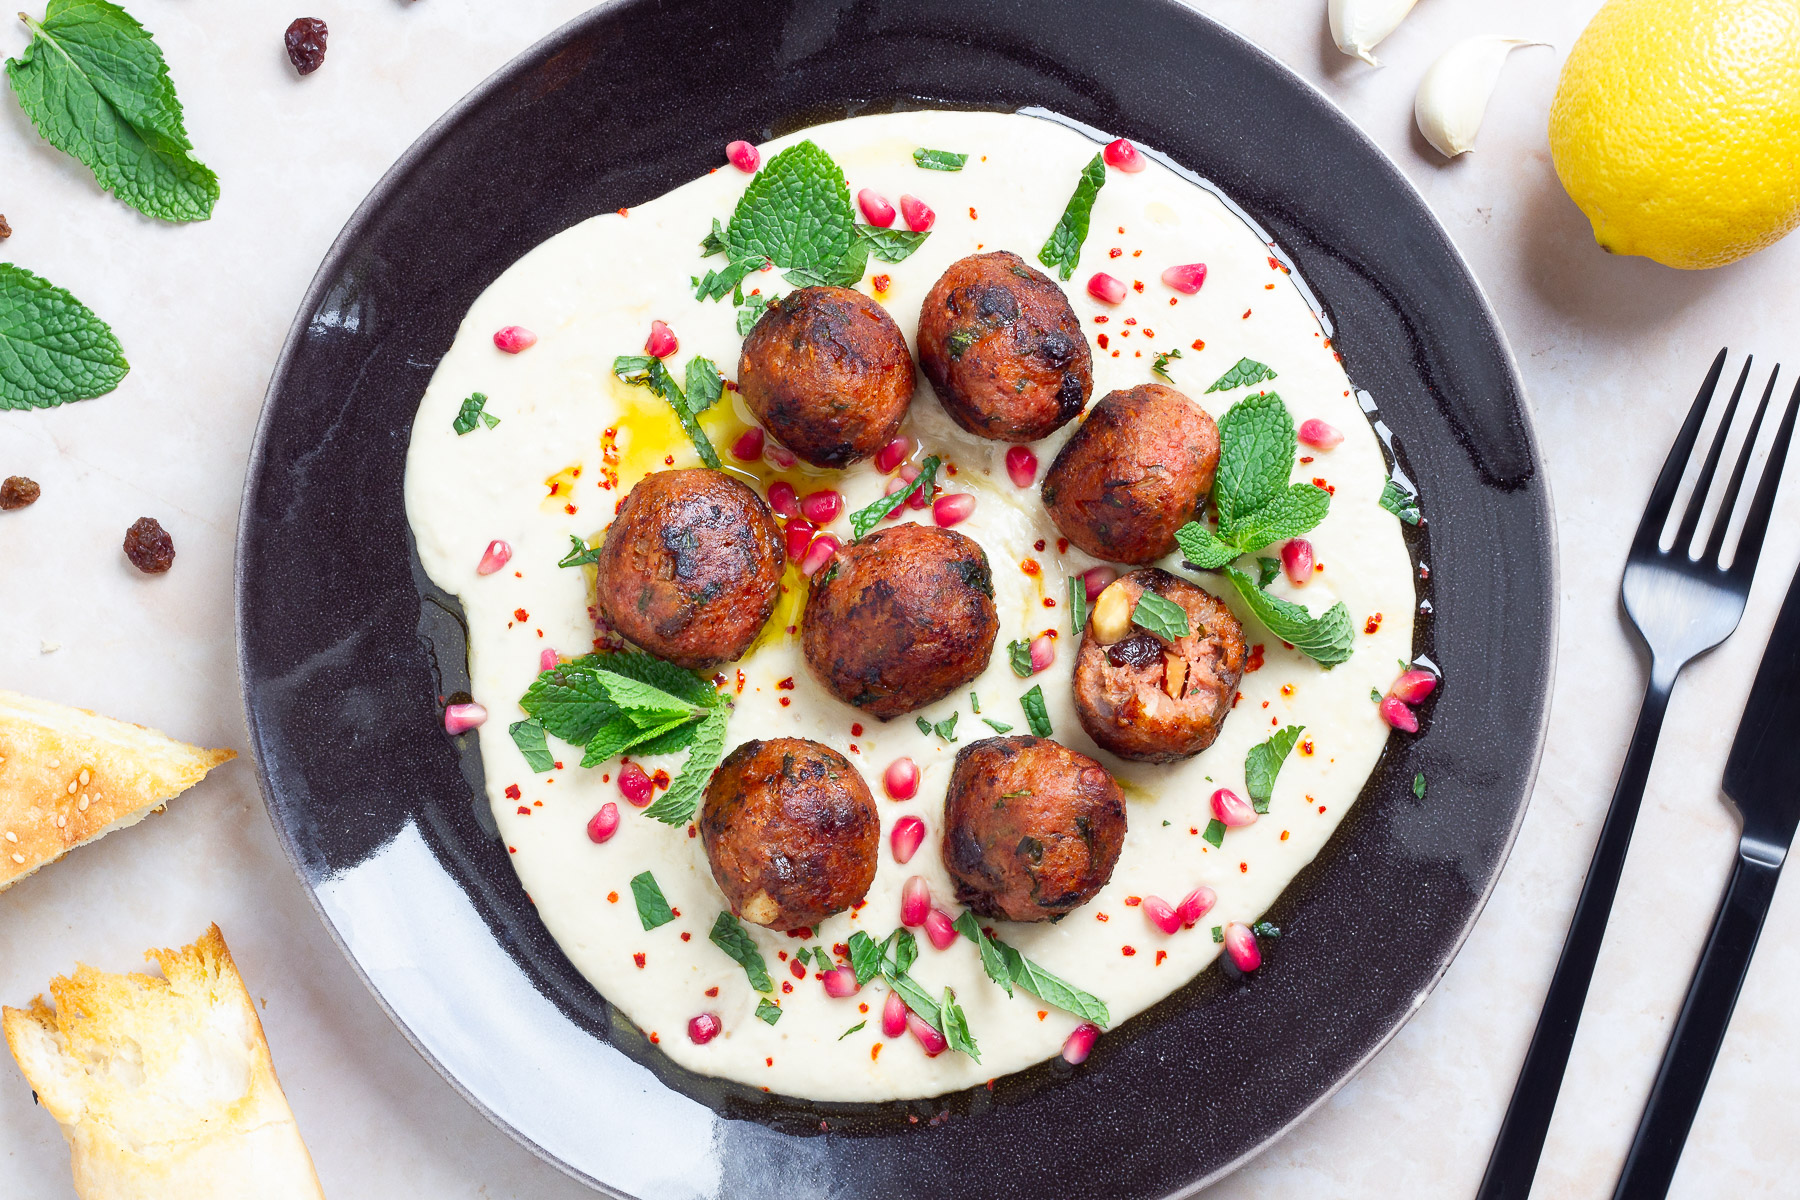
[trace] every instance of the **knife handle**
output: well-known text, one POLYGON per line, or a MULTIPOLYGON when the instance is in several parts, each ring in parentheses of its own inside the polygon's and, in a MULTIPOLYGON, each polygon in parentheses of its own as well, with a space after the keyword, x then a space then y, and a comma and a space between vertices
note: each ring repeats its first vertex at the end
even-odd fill
POLYGON ((1615 1200, 1656 1200, 1666 1195, 1724 1037, 1778 880, 1782 851, 1745 839, 1709 938, 1681 1010, 1614 1195, 1615 1200))

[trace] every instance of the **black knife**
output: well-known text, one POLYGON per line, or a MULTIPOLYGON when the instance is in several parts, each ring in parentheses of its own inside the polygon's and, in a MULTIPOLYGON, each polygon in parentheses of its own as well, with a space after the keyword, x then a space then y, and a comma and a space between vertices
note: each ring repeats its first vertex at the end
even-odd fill
POLYGON ((1666 1195, 1721 1044, 1788 851, 1800 822, 1800 578, 1798 574, 1786 597, 1755 679, 1726 768, 1723 789, 1741 814, 1743 829, 1736 865, 1671 1038, 1614 1195, 1615 1200, 1655 1200, 1666 1195))

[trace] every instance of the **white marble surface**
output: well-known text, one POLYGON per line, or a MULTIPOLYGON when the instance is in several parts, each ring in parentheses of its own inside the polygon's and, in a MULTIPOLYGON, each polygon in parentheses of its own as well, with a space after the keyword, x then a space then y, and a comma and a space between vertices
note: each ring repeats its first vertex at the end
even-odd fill
MULTIPOLYGON (((98 192, 83 168, 39 143, 11 99, 0 99, 0 207, 16 231, 0 254, 70 288, 115 325, 134 367, 117 394, 50 413, 0 414, 0 470, 40 480, 45 497, 29 511, 0 515, 0 685, 97 709, 211 745, 245 746, 232 643, 231 551, 246 455, 268 374, 299 298, 337 229, 389 163, 444 109, 520 49, 585 7, 579 0, 374 0, 309 8, 332 26, 330 56, 317 76, 296 80, 281 54, 280 33, 294 13, 263 0, 132 0, 172 61, 194 141, 225 187, 215 220, 183 229, 150 223, 98 192), (155 514, 173 533, 181 557, 167 577, 138 577, 117 549, 126 524, 155 514)), ((1635 714, 1645 669, 1616 607, 1617 580, 1643 495, 1707 361, 1720 345, 1799 360, 1800 238, 1727 269, 1689 275, 1599 253, 1550 169, 1543 131, 1560 59, 1599 0, 1430 0, 1382 48, 1379 72, 1337 54, 1324 34, 1324 0, 1200 0, 1200 6, 1271 50, 1341 103, 1419 185, 1491 294, 1524 373, 1555 494, 1562 570, 1561 649, 1550 736, 1536 795, 1498 892, 1442 984, 1389 1048, 1297 1130, 1210 1194, 1230 1198, 1472 1195, 1535 1018, 1635 714), (1475 155, 1445 166, 1411 129, 1411 89, 1432 58, 1455 38, 1489 31, 1554 42, 1513 56, 1475 155)), ((331 1197, 573 1197, 589 1194, 495 1130, 419 1059, 356 979, 310 909, 267 824, 249 763, 240 760, 154 818, 0 895, 0 999, 18 1004, 79 958, 114 970, 134 967, 144 946, 182 943, 217 919, 256 995, 282 1076, 331 1197)), ((1800 555, 1800 488, 1785 497, 1742 631, 1684 678, 1651 786, 1535 1196, 1609 1194, 1731 858, 1736 826, 1717 789, 1729 739, 1789 569, 1800 555)), ((1786 1006, 1800 981, 1800 890, 1782 886, 1674 1190, 1682 1198, 1789 1195, 1799 1162, 1800 1048, 1786 1006)), ((71 1196, 63 1141, 11 1067, 0 1063, 0 1194, 49 1199, 71 1196)), ((26 39, 13 23, 0 28, 0 53, 16 54, 26 39)))

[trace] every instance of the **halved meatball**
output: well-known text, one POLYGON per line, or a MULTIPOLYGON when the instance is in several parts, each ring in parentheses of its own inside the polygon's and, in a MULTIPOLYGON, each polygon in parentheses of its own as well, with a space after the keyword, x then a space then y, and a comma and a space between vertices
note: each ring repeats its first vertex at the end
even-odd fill
POLYGON ((1097 403, 1058 454, 1043 481, 1040 493, 1051 518, 1072 543, 1097 558, 1133 564, 1149 563, 1176 550, 1175 531, 1195 517, 1213 487, 1220 446, 1218 427, 1206 411, 1174 388, 1152 383, 1110 393, 1097 403))
POLYGON ((987 668, 998 629, 990 566, 981 545, 954 530, 906 523, 877 530, 842 548, 814 577, 803 617, 802 646, 809 668, 820 682, 841 699, 884 721, 925 706, 961 688, 987 668))
POLYGON ((749 408, 774 437, 809 464, 842 468, 871 455, 894 437, 909 408, 915 385, 914 365, 902 333, 883 307, 862 293, 844 287, 816 286, 797 289, 770 306, 744 341, 738 371, 738 389, 749 408))
POLYGON ((1121 852, 1127 824, 1122 790, 1100 764, 1049 739, 1027 736, 988 738, 965 746, 957 755, 946 798, 942 852, 944 863, 956 882, 956 899, 981 916, 1026 922, 1056 920, 1089 900, 1108 882, 1121 852))
POLYGON ((717 470, 694 468, 656 472, 639 481, 626 496, 605 535, 598 562, 597 596, 600 612, 617 632, 652 654, 683 667, 704 669, 741 656, 774 611, 785 561, 784 539, 766 502, 747 485, 717 470))
POLYGON ((1082 726, 1099 746, 1125 759, 1160 763, 1195 755, 1212 744, 1229 712, 1245 669, 1246 651, 1241 624, 1224 603, 1197 585, 1152 567, 1122 576, 1097 598, 1078 650, 1072 684, 1076 710, 1082 726), (1109 641, 1102 605, 1114 610, 1122 600, 1126 612, 1134 611, 1145 590, 1177 604, 1186 612, 1190 633, 1170 643, 1136 625, 1126 625, 1123 635, 1109 641))
POLYGON ((827 746, 803 738, 745 741, 726 757, 708 784, 697 825, 713 875, 734 913, 746 920, 781 932, 813 925, 862 901, 875 875, 880 844, 880 820, 868 786, 849 761, 827 746))
POLYGON ((962 428, 988 439, 1019 443, 1045 438, 1081 411, 1093 390, 1090 348, 1065 294, 1055 283, 1011 252, 999 251, 965 257, 948 267, 924 300, 917 334, 920 363, 943 407, 962 428))

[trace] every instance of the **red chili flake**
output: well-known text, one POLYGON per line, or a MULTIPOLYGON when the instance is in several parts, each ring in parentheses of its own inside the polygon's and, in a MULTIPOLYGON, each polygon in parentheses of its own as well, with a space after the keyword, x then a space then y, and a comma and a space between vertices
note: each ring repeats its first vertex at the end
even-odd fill
POLYGON ((576 514, 578 510, 576 505, 572 503, 567 503, 564 507, 567 514, 572 515, 576 514))
POLYGON ((1235 709, 1241 701, 1243 697, 1242 692, 1235 692, 1231 708, 1235 709))
MULTIPOLYGON (((877 1060, 884 1043, 877 1041, 871 1047, 870 1056, 872 1061, 877 1060)), ((909 1115, 909 1122, 916 1124, 917 1120, 916 1115, 909 1115)))
POLYGON ((1302 464, 1309 464, 1315 461, 1313 456, 1301 456, 1298 461, 1302 464))
POLYGON ((652 1031, 649 1036, 649 1040, 654 1044, 660 1044, 660 1039, 659 1035, 656 1031, 652 1031))
POLYGON ((1156 952, 1155 965, 1160 967, 1167 957, 1167 951, 1158 949, 1156 952))
POLYGON ((1178 302, 1178 298, 1174 297, 1170 297, 1169 302, 1170 306, 1175 306, 1178 302))
POLYGON ((1283 830, 1280 835, 1280 840, 1285 841, 1289 839, 1290 833, 1288 830, 1283 830))
POLYGON ((692 936, 690 932, 685 931, 680 934, 681 941, 690 941, 692 936))
POLYGON ((1154 338, 1155 335, 1153 330, 1146 327, 1143 331, 1143 335, 1147 338, 1154 338))
POLYGON ((671 779, 667 771, 663 769, 658 769, 652 777, 652 782, 656 788, 666 790, 670 785, 671 779))
MULTIPOLYGON (((794 977, 798 979, 805 979, 806 967, 796 959, 789 962, 789 968, 794 977)), ((787 958, 785 951, 780 953, 782 958, 787 958)))
POLYGON ((1107 334, 1103 333, 1097 336, 1096 342, 1101 349, 1107 349, 1110 344, 1109 338, 1107 334))
POLYGON ((643 952, 635 952, 632 957, 636 966, 640 969, 646 968, 646 954, 643 952))
POLYGON ((666 455, 664 461, 666 465, 673 465, 674 461, 672 454, 670 455, 666 455))
POLYGON ((1046 548, 1046 543, 1044 539, 1039 539, 1034 542, 1034 549, 1038 552, 1043 552, 1046 548))
POLYGON ((1132 895, 1125 897, 1124 904, 1129 907, 1135 907, 1141 905, 1142 899, 1138 896, 1132 895))
POLYGON ((1096 913, 1096 920, 1103 923, 1109 921, 1109 915, 1103 912, 1096 913))
POLYGON ((871 281, 874 288, 877 292, 884 292, 890 289, 891 283, 891 277, 886 274, 881 274, 873 277, 871 281))
POLYGON ((765 1059, 766 1066, 772 1067, 773 1063, 772 1056, 765 1059))
POLYGON ((1250 309, 1246 309, 1246 312, 1242 315, 1242 319, 1247 319, 1251 316, 1252 310, 1250 309))
POLYGON ((1312 482, 1315 486, 1325 490, 1328 494, 1335 495, 1335 488, 1331 485, 1322 477, 1314 477, 1312 482))
POLYGON ((1383 613, 1377 612, 1368 617, 1365 623, 1365 634, 1375 634, 1379 629, 1382 623, 1383 617, 1383 613))
POLYGON ((710 998, 716 998, 719 992, 719 988, 716 986, 706 989, 704 994, 710 998))
POLYGON ((521 798, 521 791, 518 785, 512 784, 506 787, 504 794, 510 799, 517 800, 521 798))
POLYGON ((523 623, 529 619, 529 613, 523 608, 514 609, 514 617, 516 622, 523 623))
POLYGON ((1046 597, 1043 601, 1043 606, 1047 608, 1053 608, 1057 607, 1057 603, 1053 598, 1046 597))
POLYGON ((1109 258, 1117 258, 1121 257, 1123 252, 1121 248, 1116 247, 1109 249, 1109 258))
MULTIPOLYGON (((783 994, 791 994, 793 990, 793 985, 791 981, 783 981, 781 986, 783 994)), ((800 976, 804 977, 804 970, 802 967, 800 976)))
POLYGON ((1203 351, 1205 347, 1204 340, 1197 339, 1191 344, 1191 348, 1197 351, 1203 351))
POLYGON ((1047 1010, 1037 1010, 1037 1019, 1041 1022, 1047 1018, 1047 1010))
POLYGON ((549 486, 549 495, 554 496, 558 494, 560 487, 560 482, 556 481, 552 481, 549 486))
POLYGON ((972 205, 969 209, 969 215, 971 220, 975 220, 979 218, 976 210, 972 205))
POLYGON ((1041 572, 1041 568, 1036 560, 1030 558, 1026 558, 1021 561, 1020 566, 1021 571, 1029 576, 1038 576, 1041 572))
MULTIPOLYGON (((1280 689, 1282 696, 1287 697, 1294 696, 1295 688, 1290 682, 1289 684, 1283 684, 1280 689)), ((1267 707, 1266 701, 1264 706, 1267 707)))
POLYGON ((786 707, 791 705, 791 698, 783 696, 778 699, 781 706, 786 707))
POLYGON ((509 853, 517 854, 516 848, 509 845, 508 848, 509 853))
POLYGON ((1109 316, 1105 314, 1095 315, 1093 319, 1095 324, 1106 324, 1109 320, 1109 316))
POLYGON ((1199 831, 1197 827, 1190 827, 1190 835, 1197 835, 1199 831))
POLYGON ((736 672, 736 692, 741 695, 747 681, 744 673, 741 669, 736 672))
POLYGON ((1264 700, 1266 701, 1261 702, 1261 707, 1265 709, 1270 708, 1270 701, 1264 700))
POLYGON ((1300 750, 1303 756, 1313 756, 1315 753, 1315 746, 1312 739, 1303 739, 1300 745, 1300 750))
POLYGON ((607 899, 609 903, 617 903, 619 898, 617 891, 612 891, 608 893, 607 899))
POLYGON ((1324 814, 1326 811, 1326 806, 1322 805, 1318 806, 1319 814, 1324 814))
POLYGON ((1129 957, 1135 956, 1136 952, 1135 948, 1129 945, 1125 945, 1121 947, 1122 956, 1129 957))
POLYGON ((690 840, 696 838, 697 834, 696 826, 690 824, 687 828, 687 836, 690 840))
POLYGON ((1245 666, 1245 672, 1250 673, 1261 669, 1265 663, 1265 648, 1263 644, 1253 644, 1245 666))
POLYGON ((851 727, 851 732, 852 736, 861 736, 864 731, 864 727, 859 723, 853 723, 851 727))
POLYGON ((1118 233, 1122 235, 1125 233, 1125 227, 1121 226, 1117 228, 1118 233))
POLYGON ((1124 319, 1124 324, 1130 326, 1134 326, 1138 323, 1135 317, 1128 317, 1124 319))
POLYGON ((833 944, 832 949, 834 954, 841 957, 849 957, 849 951, 848 944, 839 942, 833 944))
POLYGON ((531 816, 531 809, 527 806, 522 805, 517 808, 518 815, 531 816))
POLYGON ((623 217, 628 217, 628 208, 622 207, 616 210, 617 214, 623 217))
POLYGON ((785 690, 793 690, 796 686, 794 677, 788 677, 779 681, 776 685, 778 689, 785 690))

